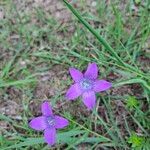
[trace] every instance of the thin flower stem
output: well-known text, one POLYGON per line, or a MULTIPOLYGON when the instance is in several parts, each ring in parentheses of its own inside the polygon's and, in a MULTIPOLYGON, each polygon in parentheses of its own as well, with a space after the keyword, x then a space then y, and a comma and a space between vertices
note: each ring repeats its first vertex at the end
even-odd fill
POLYGON ((89 132, 99 137, 104 138, 109 141, 112 141, 110 139, 103 136, 97 133, 90 130, 84 126, 69 118, 66 118, 69 120, 73 123, 84 129, 89 132))
POLYGON ((84 129, 90 133, 91 133, 96 136, 100 137, 108 141, 112 141, 110 139, 103 136, 95 132, 90 130, 84 126, 69 118, 64 115, 59 113, 60 112, 54 111, 56 112, 67 119, 68 120, 73 123, 77 125, 83 129, 84 129))

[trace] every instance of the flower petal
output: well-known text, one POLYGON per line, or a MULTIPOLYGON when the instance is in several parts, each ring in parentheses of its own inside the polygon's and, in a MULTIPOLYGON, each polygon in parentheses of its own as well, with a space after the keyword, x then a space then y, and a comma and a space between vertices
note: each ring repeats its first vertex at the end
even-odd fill
POLYGON ((46 119, 44 116, 39 116, 41 117, 37 117, 31 120, 29 124, 30 127, 36 130, 40 130, 38 131, 43 130, 46 128, 47 128, 46 119))
POLYGON ((94 91, 97 92, 104 91, 110 88, 112 85, 111 83, 105 80, 97 80, 94 85, 94 91))
POLYGON ((52 109, 48 101, 45 101, 42 105, 42 112, 44 116, 49 116, 53 114, 52 111, 52 109))
POLYGON ((58 128, 63 128, 69 124, 68 120, 60 116, 55 116, 55 123, 56 123, 55 127, 58 128))
POLYGON ((78 70, 74 68, 70 68, 69 71, 72 77, 75 82, 79 82, 83 77, 83 74, 78 70))
POLYGON ((47 128, 46 130, 45 128, 44 134, 44 138, 47 144, 48 143, 50 145, 54 145, 56 141, 56 129, 54 128, 47 128))
POLYGON ((89 110, 93 109, 96 103, 96 97, 94 92, 92 91, 87 92, 83 93, 83 96, 82 96, 84 104, 86 105, 89 110))
POLYGON ((82 94, 82 92, 80 88, 80 85, 78 83, 71 85, 71 86, 67 92, 66 94, 66 98, 69 100, 72 100, 76 98, 82 94))
POLYGON ((90 63, 88 66, 88 67, 84 75, 86 77, 90 79, 96 79, 98 75, 98 68, 96 64, 97 63, 90 63))

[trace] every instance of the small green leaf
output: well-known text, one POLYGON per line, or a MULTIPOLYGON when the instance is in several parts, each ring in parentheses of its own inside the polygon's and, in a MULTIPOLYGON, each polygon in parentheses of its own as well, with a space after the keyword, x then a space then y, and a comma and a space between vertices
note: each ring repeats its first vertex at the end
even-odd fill
POLYGON ((131 144, 132 149, 133 148, 140 148, 143 144, 144 140, 145 142, 144 137, 140 136, 136 135, 138 134, 133 133, 132 134, 128 139, 128 143, 131 144))
POLYGON ((141 0, 135 0, 136 5, 137 4, 140 4, 141 2, 141 0))
POLYGON ((139 103, 137 99, 135 97, 131 96, 129 96, 126 102, 127 107, 132 110, 133 109, 137 107, 138 107, 139 103))

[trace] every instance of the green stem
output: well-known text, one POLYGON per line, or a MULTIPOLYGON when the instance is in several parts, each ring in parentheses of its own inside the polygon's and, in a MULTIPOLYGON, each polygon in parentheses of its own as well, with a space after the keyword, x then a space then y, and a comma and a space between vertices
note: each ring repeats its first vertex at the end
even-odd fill
POLYGON ((114 54, 114 56, 118 61, 118 62, 124 66, 125 66, 125 64, 118 55, 115 51, 108 43, 104 38, 100 36, 100 35, 96 30, 91 27, 89 23, 82 18, 78 11, 77 11, 65 0, 63 0, 64 2, 67 6, 73 13, 80 21, 83 25, 84 24, 85 27, 92 33, 93 33, 94 36, 103 44, 107 51, 111 53, 113 56, 114 54))

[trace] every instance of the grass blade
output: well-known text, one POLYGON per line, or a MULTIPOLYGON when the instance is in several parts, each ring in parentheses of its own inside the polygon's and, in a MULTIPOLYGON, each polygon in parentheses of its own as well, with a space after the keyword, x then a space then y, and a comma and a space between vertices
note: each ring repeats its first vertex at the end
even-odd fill
POLYGON ((11 86, 24 85, 32 82, 36 82, 36 80, 34 79, 26 79, 24 80, 20 80, 7 82, 0 82, 0 88, 11 86))
POLYGON ((103 37, 101 37, 101 36, 96 30, 92 28, 90 24, 80 15, 78 11, 73 8, 66 0, 63 0, 66 5, 71 11, 79 20, 94 36, 98 39, 101 44, 105 47, 107 51, 111 53, 116 59, 118 62, 124 66, 125 66, 125 64, 118 55, 115 51, 103 37))
POLYGON ((133 78, 135 79, 131 79, 119 82, 115 84, 114 83, 114 87, 121 86, 126 84, 130 84, 139 83, 141 84, 150 91, 150 87, 145 80, 143 80, 139 78, 133 78))

